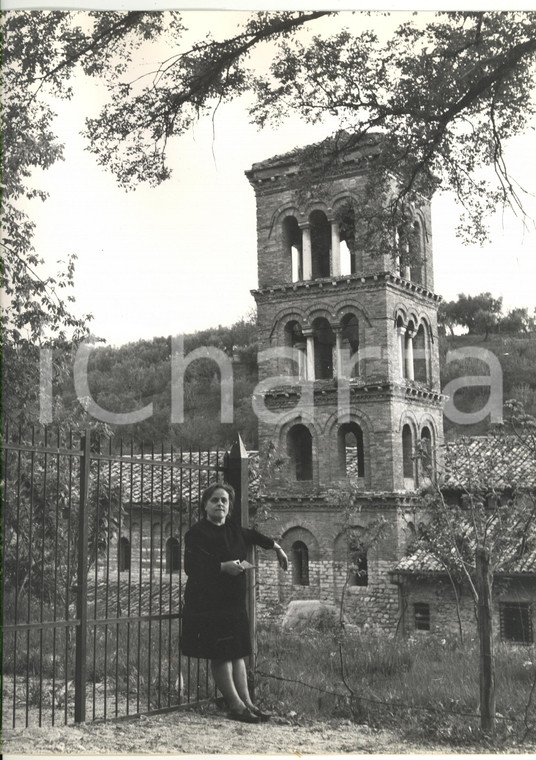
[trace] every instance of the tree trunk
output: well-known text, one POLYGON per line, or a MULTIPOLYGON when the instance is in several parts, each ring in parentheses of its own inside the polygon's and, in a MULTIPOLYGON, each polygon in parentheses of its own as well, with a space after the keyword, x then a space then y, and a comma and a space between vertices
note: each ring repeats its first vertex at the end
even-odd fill
POLYGON ((495 677, 492 623, 492 578, 490 567, 488 550, 484 548, 478 548, 476 554, 476 566, 478 597, 478 626, 480 650, 480 705, 481 727, 482 731, 493 734, 495 730, 495 677))

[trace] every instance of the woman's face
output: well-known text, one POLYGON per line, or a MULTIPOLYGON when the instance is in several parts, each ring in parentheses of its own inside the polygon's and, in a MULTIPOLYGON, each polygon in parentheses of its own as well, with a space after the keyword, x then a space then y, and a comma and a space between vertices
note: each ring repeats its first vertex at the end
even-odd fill
POLYGON ((219 525, 223 524, 229 511, 229 496, 226 490, 222 488, 217 488, 207 502, 205 508, 207 518, 209 521, 219 525))

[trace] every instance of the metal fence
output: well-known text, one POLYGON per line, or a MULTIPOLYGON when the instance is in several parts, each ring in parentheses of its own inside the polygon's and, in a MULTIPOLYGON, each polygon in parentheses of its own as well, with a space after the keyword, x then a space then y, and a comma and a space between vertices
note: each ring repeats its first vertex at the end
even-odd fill
POLYGON ((241 491, 242 515, 247 514, 247 457, 241 445, 236 445, 229 454, 219 451, 155 451, 154 447, 112 446, 112 440, 71 433, 67 435, 34 430, 28 435, 4 431, 3 474, 4 498, 3 531, 3 726, 42 725, 105 719, 173 709, 211 697, 214 693, 207 662, 181 657, 180 642, 181 599, 185 580, 182 570, 183 535, 199 517, 201 491, 213 480, 229 480, 241 491))

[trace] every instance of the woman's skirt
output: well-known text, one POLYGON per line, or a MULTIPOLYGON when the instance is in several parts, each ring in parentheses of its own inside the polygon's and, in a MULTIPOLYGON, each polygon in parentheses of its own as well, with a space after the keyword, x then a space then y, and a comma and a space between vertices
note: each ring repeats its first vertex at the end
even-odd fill
POLYGON ((187 604, 183 611, 181 637, 181 650, 182 654, 189 657, 222 660, 232 660, 249 656, 251 652, 251 645, 249 633, 249 623, 246 611, 243 607, 220 610, 197 612, 189 610, 187 604))

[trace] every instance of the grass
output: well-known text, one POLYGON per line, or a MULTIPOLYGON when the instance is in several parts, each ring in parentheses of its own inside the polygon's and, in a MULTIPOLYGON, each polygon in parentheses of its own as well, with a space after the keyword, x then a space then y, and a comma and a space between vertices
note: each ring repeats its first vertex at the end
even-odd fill
MULTIPOLYGON (((257 671, 262 674, 258 678, 258 696, 277 709, 292 710, 299 715, 325 719, 343 717, 378 727, 391 727, 402 732, 408 739, 466 745, 483 741, 479 726, 479 659, 477 641, 461 646, 456 639, 441 639, 428 635, 407 639, 354 631, 345 634, 334 630, 289 632, 274 626, 266 626, 259 629, 259 652, 257 671)), ((536 653, 534 648, 500 645, 496 649, 496 692, 498 720, 496 741, 512 744, 527 738, 536 739, 536 705, 532 705, 525 724, 525 711, 536 672, 536 653)))

